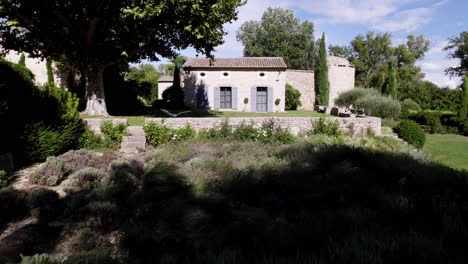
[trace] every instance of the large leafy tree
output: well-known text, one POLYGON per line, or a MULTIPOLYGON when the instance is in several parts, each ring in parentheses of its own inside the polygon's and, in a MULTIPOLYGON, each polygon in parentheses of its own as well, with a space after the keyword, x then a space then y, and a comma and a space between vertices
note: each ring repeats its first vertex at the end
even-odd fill
POLYGON ((359 35, 352 41, 350 46, 329 46, 330 54, 344 57, 351 61, 356 67, 356 85, 364 87, 374 87, 378 89, 383 89, 383 80, 391 75, 391 69, 396 68, 400 91, 404 95, 408 87, 424 77, 420 67, 415 63, 423 58, 428 49, 431 42, 422 36, 418 36, 408 35, 406 43, 396 46, 392 45, 391 35, 387 33, 379 33, 369 32, 365 35, 359 35))
POLYGON ((316 102, 318 105, 329 106, 329 94, 330 92, 328 75, 327 54, 325 40, 325 35, 323 32, 320 42, 319 47, 317 64, 316 71, 315 86, 316 98, 316 102))
POLYGON ((236 9, 243 4, 243 0, 150 0, 146 1, 136 0, 111 1, 107 0, 54 0, 46 1, 24 0, 1 0, 0 5, 0 29, 0 45, 7 49, 27 52, 34 57, 48 58, 65 63, 74 68, 79 69, 86 79, 86 114, 97 115, 107 115, 103 83, 103 73, 106 68, 123 63, 136 62, 144 59, 157 60, 161 57, 172 57, 181 49, 192 46, 196 51, 210 56, 215 47, 221 44, 224 34, 223 25, 235 19, 237 14, 236 9))
POLYGON ((376 34, 373 32, 368 32, 366 36, 358 35, 355 39, 351 41, 351 47, 353 51, 353 55, 351 62, 356 66, 356 85, 364 87, 370 87, 373 80, 378 74, 381 71, 388 71, 388 63, 392 60, 393 50, 391 43, 391 35, 387 33, 385 34, 376 34))
POLYGON ((128 71, 125 75, 125 79, 128 80, 134 81, 137 85, 138 92, 139 96, 143 97, 148 103, 152 103, 157 97, 157 88, 158 80, 162 75, 162 73, 158 72, 152 64, 143 63, 136 67, 130 67, 128 71))
POLYGON ((463 31, 458 37, 454 37, 449 39, 449 44, 443 49, 451 51, 449 55, 451 58, 455 58, 460 60, 460 65, 456 67, 450 67, 446 69, 446 73, 452 76, 458 76, 462 77, 468 74, 468 31, 463 31))
POLYGON ((329 45, 328 49, 330 57, 331 56, 335 56, 345 58, 348 60, 351 60, 353 56, 353 50, 352 48, 348 46, 330 45, 329 45))
POLYGON ((244 56, 249 57, 268 56, 283 57, 289 68, 294 69, 312 69, 314 62, 314 25, 308 21, 301 22, 294 14, 291 10, 280 8, 268 8, 264 13, 260 21, 248 21, 243 24, 237 32, 237 39, 243 43, 244 47, 244 56))

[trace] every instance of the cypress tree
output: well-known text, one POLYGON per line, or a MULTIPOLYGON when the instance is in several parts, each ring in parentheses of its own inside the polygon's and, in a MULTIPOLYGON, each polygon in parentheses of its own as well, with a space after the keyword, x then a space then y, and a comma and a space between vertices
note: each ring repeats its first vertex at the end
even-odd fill
POLYGON ((51 87, 55 86, 53 72, 52 67, 52 63, 48 58, 46 61, 47 77, 48 82, 47 82, 49 87, 51 87))
POLYGON ((377 79, 377 81, 375 87, 380 93, 384 93, 385 88, 386 80, 385 72, 381 71, 383 72, 379 72, 377 79))
POLYGON ((325 41, 325 35, 324 32, 320 41, 318 59, 316 73, 315 91, 316 93, 316 104, 325 106, 329 106, 329 87, 328 72, 327 57, 325 41))
POLYGON ((389 83, 388 85, 389 91, 389 95, 393 97, 395 99, 397 99, 398 87, 397 70, 396 68, 392 68, 389 79, 389 83))
POLYGON ((467 118, 468 110, 468 76, 465 75, 463 80, 462 89, 462 98, 461 105, 459 113, 459 118, 461 122, 467 118))
POLYGON ((19 65, 26 66, 25 60, 26 58, 25 59, 25 55, 23 52, 20 56, 20 58, 18 62, 19 65))
POLYGON ((384 95, 388 95, 395 99, 397 98, 397 88, 398 84, 397 79, 397 75, 396 68, 392 68, 390 71, 390 73, 384 86, 382 92, 384 95))

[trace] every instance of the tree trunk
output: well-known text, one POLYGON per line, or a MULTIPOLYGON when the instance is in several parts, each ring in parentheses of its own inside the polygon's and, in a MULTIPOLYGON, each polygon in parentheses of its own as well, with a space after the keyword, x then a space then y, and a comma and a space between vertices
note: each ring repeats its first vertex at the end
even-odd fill
POLYGON ((86 72, 86 93, 85 97, 86 101, 86 108, 83 113, 87 115, 91 115, 108 116, 105 99, 104 85, 103 80, 104 67, 100 66, 95 67, 90 67, 86 72))

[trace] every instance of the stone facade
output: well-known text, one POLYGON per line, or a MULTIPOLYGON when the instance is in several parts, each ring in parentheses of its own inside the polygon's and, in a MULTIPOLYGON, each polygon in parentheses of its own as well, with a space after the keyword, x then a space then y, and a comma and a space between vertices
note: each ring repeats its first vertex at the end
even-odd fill
POLYGON ((292 70, 286 70, 286 82, 291 85, 301 93, 300 102, 301 100, 301 107, 299 107, 299 110, 313 110, 315 102, 315 89, 314 91, 315 83, 315 75, 314 71, 292 70))
POLYGON ((200 109, 209 109, 227 111, 268 112, 280 112, 284 111, 285 95, 286 65, 283 59, 279 57, 242 57, 238 58, 217 58, 213 60, 208 59, 192 58, 182 65, 187 73, 184 83, 185 99, 185 104, 190 107, 200 109), (279 105, 274 103, 279 99, 279 105))
MULTIPOLYGON (((353 89, 355 84, 355 67, 345 59, 343 58, 332 56, 328 56, 327 59, 328 68, 329 68, 328 76, 330 84, 330 106, 335 106, 334 101, 341 93, 353 89)), ((301 101, 302 105, 300 110, 313 110, 315 103, 315 75, 314 71, 287 70, 286 79, 286 83, 288 83, 301 92, 301 101)))
POLYGON ((342 93, 350 90, 354 88, 355 82, 355 67, 347 60, 343 58, 332 56, 327 57, 328 71, 328 77, 330 84, 330 106, 335 106, 334 102, 337 97, 342 93))
POLYGON ((253 70, 231 69, 220 69, 218 70, 192 70, 186 77, 184 82, 185 100, 186 105, 193 108, 201 108, 227 111, 232 110, 237 111, 256 112, 255 93, 257 87, 268 87, 268 99, 267 106, 268 112, 280 112, 284 111, 286 74, 285 70, 277 70, 261 69, 253 70), (220 87, 232 87, 232 107, 229 109, 222 109, 217 102, 218 101, 220 87), (274 105, 275 99, 280 99, 280 103, 278 106, 274 105), (244 98, 248 98, 248 105, 244 104, 244 98))
MULTIPOLYGON (((260 127, 262 123, 271 119, 271 117, 247 117, 243 118, 173 118, 169 118, 165 119, 161 118, 146 118, 145 123, 154 122, 158 123, 161 122, 170 127, 177 128, 181 128, 188 124, 189 124, 197 131, 217 126, 226 120, 227 120, 230 125, 236 126, 245 123, 253 123, 255 126, 260 127)), ((338 122, 342 131, 347 134, 355 136, 366 136, 371 129, 373 134, 378 136, 381 135, 381 119, 373 117, 357 118, 331 118, 326 118, 327 121, 338 122)), ((284 128, 289 129, 293 134, 297 135, 312 128, 312 123, 317 121, 320 118, 314 117, 275 117, 274 119, 284 128)))

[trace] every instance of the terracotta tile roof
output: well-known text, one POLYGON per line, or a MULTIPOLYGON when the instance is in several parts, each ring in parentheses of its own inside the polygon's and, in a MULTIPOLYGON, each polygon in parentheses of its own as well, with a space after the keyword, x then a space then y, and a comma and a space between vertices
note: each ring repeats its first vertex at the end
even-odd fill
POLYGON ((224 69, 233 68, 246 68, 251 69, 251 68, 274 69, 286 69, 287 67, 282 57, 240 57, 238 58, 216 58, 212 61, 206 58, 191 58, 186 61, 183 66, 185 68, 226 68, 224 69))
POLYGON ((161 76, 158 80, 158 82, 173 82, 174 79, 173 76, 165 75, 163 76, 161 76))

